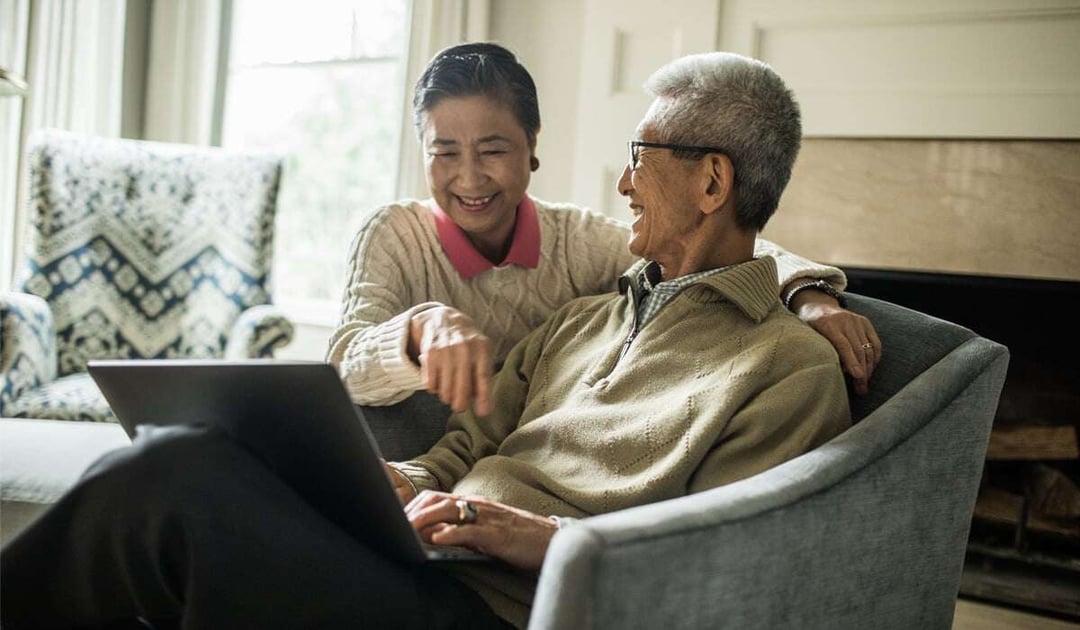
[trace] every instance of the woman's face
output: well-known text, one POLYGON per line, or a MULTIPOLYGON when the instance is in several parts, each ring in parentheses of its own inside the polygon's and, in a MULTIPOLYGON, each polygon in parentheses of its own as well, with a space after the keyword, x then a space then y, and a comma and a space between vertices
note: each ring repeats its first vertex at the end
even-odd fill
POLYGON ((446 97, 425 113, 422 140, 424 146, 428 187, 435 201, 466 234, 483 255, 499 263, 508 251, 515 223, 516 209, 524 195, 530 179, 530 160, 532 153, 526 132, 509 108, 486 96, 446 97))

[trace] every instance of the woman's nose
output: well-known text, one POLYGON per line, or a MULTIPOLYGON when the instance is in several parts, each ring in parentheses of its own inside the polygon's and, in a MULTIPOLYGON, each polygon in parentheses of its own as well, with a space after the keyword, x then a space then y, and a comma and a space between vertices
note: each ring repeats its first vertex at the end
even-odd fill
POLYGON ((485 183, 488 178, 486 171, 478 155, 466 155, 462 161, 460 170, 458 176, 462 183, 466 188, 485 183))

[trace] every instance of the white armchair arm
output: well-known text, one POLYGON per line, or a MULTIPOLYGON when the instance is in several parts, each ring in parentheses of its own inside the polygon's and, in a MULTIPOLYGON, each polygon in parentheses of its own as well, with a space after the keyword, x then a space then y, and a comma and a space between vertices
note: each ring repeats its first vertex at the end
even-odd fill
POLYGON ((0 416, 4 415, 4 408, 26 391, 55 380, 57 375, 57 354, 55 328, 52 313, 44 300, 31 294, 4 291, 0 296, 0 416))
POLYGON ((287 345, 293 338, 294 326, 280 309, 272 305, 260 305, 245 310, 234 324, 225 349, 225 359, 270 358, 275 350, 287 345))

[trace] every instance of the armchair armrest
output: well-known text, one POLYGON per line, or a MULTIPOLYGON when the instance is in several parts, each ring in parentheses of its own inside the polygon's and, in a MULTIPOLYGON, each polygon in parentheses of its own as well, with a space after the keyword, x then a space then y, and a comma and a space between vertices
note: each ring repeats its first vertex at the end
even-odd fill
POLYGON ((759 475, 702 493, 577 521, 557 533, 546 555, 529 628, 719 628, 948 627, 951 623, 969 525, 991 424, 1008 361, 1006 348, 978 337, 964 343, 919 376, 868 417, 825 445, 759 475))
POLYGON ((26 391, 55 380, 57 375, 57 352, 54 320, 46 302, 36 295, 14 292, 1 292, 0 297, 0 416, 4 416, 4 408, 26 391))
POLYGON ((282 310, 272 305, 260 305, 244 310, 234 324, 225 348, 225 359, 270 358, 275 350, 285 346, 291 342, 295 329, 282 310))

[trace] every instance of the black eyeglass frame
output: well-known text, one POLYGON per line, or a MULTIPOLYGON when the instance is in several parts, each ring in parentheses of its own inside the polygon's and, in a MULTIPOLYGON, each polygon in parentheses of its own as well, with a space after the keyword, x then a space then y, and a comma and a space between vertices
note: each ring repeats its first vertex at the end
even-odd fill
POLYGON ((649 142, 643 141, 628 141, 629 155, 629 160, 628 164, 631 171, 636 170, 639 160, 636 149, 639 147, 648 148, 659 148, 670 149, 674 151, 682 151, 700 153, 726 153, 722 148, 674 144, 649 142))

